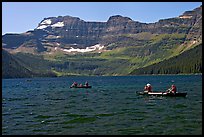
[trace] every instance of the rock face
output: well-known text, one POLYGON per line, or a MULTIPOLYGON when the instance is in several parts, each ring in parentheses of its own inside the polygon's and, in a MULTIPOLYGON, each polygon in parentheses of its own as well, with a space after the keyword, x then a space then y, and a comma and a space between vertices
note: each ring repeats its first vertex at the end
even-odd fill
POLYGON ((184 15, 188 16, 192 18, 192 22, 193 26, 192 27, 189 31, 187 37, 188 40, 196 40, 201 41, 202 39, 202 7, 198 7, 200 8, 197 8, 192 11, 185 12, 184 15))
MULTIPOLYGON (((113 16, 110 17, 107 22, 88 22, 84 21, 77 17, 65 16, 54 17, 44 18, 33 31, 29 31, 21 34, 6 34, 2 36, 3 48, 12 50, 16 50, 18 52, 24 52, 25 48, 33 48, 33 50, 25 50, 30 52, 35 53, 43 52, 47 50, 49 46, 53 47, 54 46, 66 48, 76 47, 77 48, 84 48, 98 44, 108 45, 111 41, 107 42, 106 41, 109 37, 115 37, 120 35, 131 34, 137 34, 143 32, 148 32, 154 34, 163 34, 182 33, 187 35, 186 39, 191 40, 193 35, 195 40, 201 40, 202 34, 202 5, 192 11, 188 11, 184 12, 181 16, 174 18, 164 19, 154 23, 141 23, 133 20, 127 17, 123 17, 119 15, 113 16)), ((117 40, 118 42, 118 38, 115 39, 113 38, 112 43, 117 40)))

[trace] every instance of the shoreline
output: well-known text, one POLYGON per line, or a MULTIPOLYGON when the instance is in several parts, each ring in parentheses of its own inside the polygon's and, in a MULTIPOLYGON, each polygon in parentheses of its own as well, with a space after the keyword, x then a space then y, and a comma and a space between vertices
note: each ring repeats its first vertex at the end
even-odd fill
POLYGON ((2 78, 2 80, 5 79, 5 80, 8 79, 26 79, 41 78, 59 78, 74 77, 116 77, 131 76, 177 76, 181 75, 182 76, 187 75, 185 76, 192 75, 201 75, 202 77, 202 73, 195 73, 190 74, 148 74, 132 75, 71 75, 63 76, 47 77, 27 77, 11 78, 2 78))

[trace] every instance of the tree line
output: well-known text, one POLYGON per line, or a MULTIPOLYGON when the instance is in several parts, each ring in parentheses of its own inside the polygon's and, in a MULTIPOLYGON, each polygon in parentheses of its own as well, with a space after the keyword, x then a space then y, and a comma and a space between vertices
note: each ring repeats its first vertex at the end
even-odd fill
POLYGON ((131 72, 130 74, 132 75, 151 74, 185 74, 198 73, 202 73, 202 44, 200 44, 194 48, 179 55, 155 64, 142 68, 137 69, 131 72))

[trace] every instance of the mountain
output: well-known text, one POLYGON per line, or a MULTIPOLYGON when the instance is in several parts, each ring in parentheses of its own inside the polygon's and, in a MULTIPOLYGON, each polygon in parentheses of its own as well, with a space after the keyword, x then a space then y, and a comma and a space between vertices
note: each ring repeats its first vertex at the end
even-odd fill
POLYGON ((38 73, 47 72, 51 72, 56 75, 60 76, 69 75, 126 75, 131 74, 134 70, 152 65, 159 62, 165 61, 175 56, 178 56, 184 52, 196 47, 201 44, 202 46, 202 4, 201 6, 191 11, 187 11, 178 17, 159 20, 158 22, 152 23, 143 23, 135 21, 128 17, 124 17, 120 15, 111 16, 106 22, 90 22, 82 20, 78 17, 64 16, 52 17, 44 18, 37 26, 34 30, 19 34, 6 34, 2 36, 2 41, 3 49, 6 50, 14 56, 20 58, 25 64, 29 64, 31 72, 38 71, 38 73), (32 63, 37 65, 33 67, 32 63), (38 62, 44 62, 38 64, 38 62))
POLYGON ((38 25, 36 29, 20 34, 5 34, 2 38, 3 43, 5 44, 4 48, 16 49, 16 52, 38 52, 49 51, 50 48, 57 47, 62 47, 67 49, 72 47, 75 48, 84 48, 98 44, 106 46, 110 43, 114 43, 118 41, 125 41, 128 39, 133 39, 137 41, 139 40, 133 36, 145 32, 153 34, 170 34, 174 33, 185 34, 191 35, 187 37, 187 39, 192 38, 191 36, 196 32, 196 38, 201 39, 201 34, 202 32, 200 28, 202 25, 202 6, 191 11, 188 11, 179 17, 167 19, 162 19, 155 23, 141 23, 133 20, 127 17, 123 17, 119 15, 111 16, 107 22, 88 22, 84 21, 77 17, 65 16, 54 17, 44 18, 38 25), (119 37, 126 34, 129 35, 134 35, 131 37, 127 37, 124 39, 119 37), (37 51, 32 50, 30 51, 25 50, 25 48, 33 48, 37 51))

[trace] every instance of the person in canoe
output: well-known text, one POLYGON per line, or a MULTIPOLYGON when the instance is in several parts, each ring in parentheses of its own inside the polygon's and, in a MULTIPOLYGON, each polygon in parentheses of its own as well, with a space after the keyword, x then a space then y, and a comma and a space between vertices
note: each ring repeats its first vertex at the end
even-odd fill
POLYGON ((171 86, 172 87, 167 90, 168 93, 173 93, 174 95, 177 91, 177 89, 175 85, 174 84, 171 86))
POLYGON ((70 86, 73 87, 77 87, 79 85, 77 84, 79 83, 75 82, 70 86))
POLYGON ((152 88, 151 84, 147 83, 149 84, 145 85, 144 90, 145 93, 152 92, 152 88))
POLYGON ((79 84, 79 87, 83 87, 83 85, 81 84, 79 84))
POLYGON ((147 91, 148 87, 146 84, 144 87, 144 92, 147 93, 148 93, 148 89, 147 91))
POLYGON ((89 85, 87 81, 85 83, 86 88, 87 87, 89 86, 89 85))

